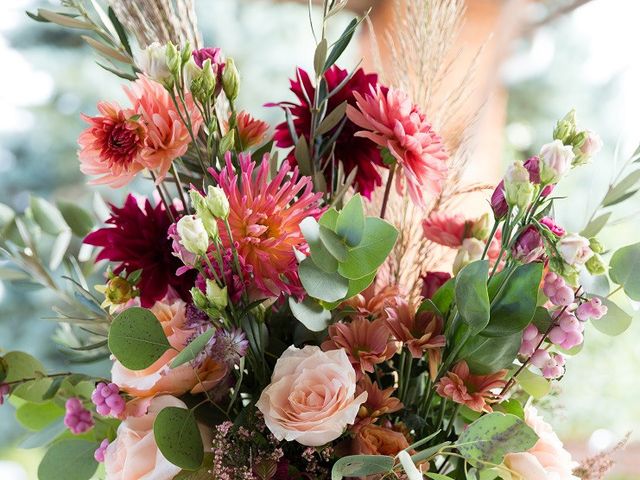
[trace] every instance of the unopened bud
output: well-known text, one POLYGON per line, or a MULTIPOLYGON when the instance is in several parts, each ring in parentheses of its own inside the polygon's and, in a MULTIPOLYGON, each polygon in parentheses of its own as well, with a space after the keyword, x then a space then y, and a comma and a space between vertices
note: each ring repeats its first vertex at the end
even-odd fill
POLYGON ((228 304, 227 286, 221 288, 215 280, 207 279, 206 282, 206 297, 212 306, 222 311, 228 304))
POLYGON ((185 215, 177 223, 177 231, 180 238, 180 243, 184 246, 187 251, 199 256, 203 255, 207 252, 209 245, 208 233, 204 226, 203 221, 195 215, 185 215))
POLYGON ((233 101, 237 98, 239 90, 239 83, 240 83, 238 71, 232 58, 228 58, 222 75, 222 84, 225 94, 230 101, 233 101))
POLYGON ((561 120, 559 120, 553 133, 553 138, 560 141, 565 144, 569 144, 569 139, 575 134, 576 128, 576 117, 575 110, 572 110, 564 116, 561 120))
POLYGON ((593 252, 598 254, 603 253, 605 249, 601 242, 596 238, 595 237, 589 239, 589 245, 591 249, 593 252))
POLYGON ((600 256, 596 254, 591 257, 586 263, 586 267, 590 274, 597 276, 606 273, 606 267, 603 262, 600 256))
POLYGON ((224 219, 228 218, 230 206, 228 199, 223 189, 219 187, 209 186, 207 191, 206 204, 211 213, 217 218, 224 219))
POLYGON ((489 233, 490 227, 490 221, 489 214, 485 213, 478 219, 474 222, 471 228, 471 236, 477 239, 482 240, 486 240, 489 233))

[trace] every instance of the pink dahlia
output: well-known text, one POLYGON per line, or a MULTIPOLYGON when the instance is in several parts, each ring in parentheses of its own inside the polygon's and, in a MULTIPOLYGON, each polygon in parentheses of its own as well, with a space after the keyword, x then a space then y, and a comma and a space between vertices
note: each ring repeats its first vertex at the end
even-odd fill
POLYGON ((91 125, 78 137, 78 143, 80 147, 78 154, 81 164, 80 168, 83 173, 89 175, 96 175, 101 176, 89 183, 93 184, 109 184, 115 188, 121 187, 131 181, 138 172, 144 169, 140 156, 145 136, 144 126, 135 117, 135 112, 131 109, 122 109, 117 103, 100 102, 97 107, 101 115, 91 117, 83 114, 81 118, 91 125))
MULTIPOLYGON (((357 125, 348 119, 336 139, 334 152, 336 160, 342 163, 347 176, 357 166, 356 182, 357 189, 363 196, 370 198, 371 192, 383 183, 378 169, 388 167, 384 165, 379 151, 375 144, 366 138, 353 136, 359 129, 357 125)), ((294 128, 298 137, 304 136, 308 141, 311 128, 311 107, 306 99, 314 99, 315 89, 306 71, 297 68, 297 78, 290 81, 292 91, 300 103, 282 102, 276 105, 291 112, 294 128)), ((365 94, 373 86, 377 85, 378 79, 376 74, 366 74, 360 67, 340 90, 328 100, 327 114, 346 101, 354 107, 356 103, 355 93, 365 94)), ((324 75, 328 91, 333 91, 350 73, 334 65, 324 75)), ((285 148, 295 146, 286 121, 277 126, 274 138, 278 147, 285 148)), ((326 168, 324 172, 328 183, 331 184, 333 172, 331 168, 326 168)), ((335 127, 324 135, 330 139, 337 131, 338 127, 335 127)), ((292 150, 288 157, 288 161, 295 165, 296 161, 292 150)), ((331 152, 322 152, 325 159, 331 152)))
MULTIPOLYGON (((230 206, 229 223, 235 245, 246 266, 250 269, 255 286, 262 294, 277 297, 282 294, 300 296, 304 294, 297 272, 297 261, 293 250, 308 251, 308 246, 298 226, 305 217, 320 215, 319 200, 322 194, 313 192, 311 178, 299 176, 297 168, 292 170, 286 162, 273 180, 269 180, 269 159, 267 154, 259 166, 246 154, 238 154, 239 176, 233 165, 229 151, 225 156, 226 166, 218 173, 211 169, 211 173, 228 198, 230 206)), ((219 229, 224 248, 231 248, 231 242, 222 223, 219 229)))
POLYGON ((467 220, 460 214, 449 215, 444 213, 437 212, 431 214, 428 218, 423 221, 423 229, 426 238, 438 244, 454 248, 460 247, 464 239, 468 237, 470 233, 472 222, 467 220))
POLYGON ((354 134, 358 137, 367 138, 389 152, 400 166, 402 175, 398 175, 396 185, 401 192, 403 178, 407 183, 409 194, 413 202, 420 206, 424 206, 423 190, 433 193, 440 192, 442 183, 446 176, 448 155, 441 138, 433 129, 426 117, 404 92, 394 89, 385 90, 378 85, 363 95, 359 92, 354 92, 357 108, 352 105, 347 106, 347 117, 362 129, 354 134))
POLYGON ((259 145, 264 141, 270 126, 265 122, 261 120, 253 118, 247 111, 242 111, 238 113, 236 120, 240 141, 243 151, 253 146, 259 145))
POLYGON ((193 135, 197 135, 202 122, 202 117, 193 100, 190 93, 185 94, 186 112, 184 108, 179 111, 176 107, 168 91, 160 84, 143 76, 134 82, 131 88, 125 88, 125 92, 133 105, 133 109, 144 126, 146 135, 141 153, 141 163, 146 167, 156 172, 160 180, 164 178, 175 159, 185 154, 191 141, 191 136, 181 117, 188 118, 192 126, 193 135))
POLYGON ((340 349, 344 349, 359 378, 363 372, 373 372, 375 365, 383 362, 393 357, 397 351, 398 347, 395 341, 391 338, 389 330, 382 319, 371 321, 364 318, 357 318, 349 323, 336 323, 330 326, 328 331, 329 339, 322 344, 322 349, 326 351, 340 349))
POLYGON ((176 271, 183 266, 182 262, 173 255, 172 241, 167 234, 171 222, 161 202, 154 208, 147 199, 143 204, 139 203, 133 195, 129 195, 121 209, 111 204, 111 216, 106 222, 109 226, 92 232, 84 239, 84 243, 102 248, 96 260, 108 260, 118 264, 114 270, 117 275, 124 270, 130 273, 137 270, 142 269, 141 279, 137 286, 140 291, 141 306, 148 308, 164 297, 170 289, 177 291, 184 300, 189 298, 189 290, 193 285, 195 275, 194 271, 177 276, 176 271))

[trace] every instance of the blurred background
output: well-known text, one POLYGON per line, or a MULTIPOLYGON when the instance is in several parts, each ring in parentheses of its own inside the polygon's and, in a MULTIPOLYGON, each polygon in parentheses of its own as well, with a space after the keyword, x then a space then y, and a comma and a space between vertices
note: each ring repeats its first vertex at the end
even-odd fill
MULTIPOLYGON (((551 1, 517 0, 467 0, 467 13, 460 40, 461 55, 467 55, 485 44, 469 103, 482 106, 473 163, 467 178, 495 183, 507 162, 536 153, 541 145, 549 141, 555 121, 575 106, 580 124, 600 133, 606 146, 592 164, 575 172, 562 193, 571 193, 571 200, 561 202, 558 215, 569 230, 580 231, 604 194, 615 170, 634 150, 640 140, 640 125, 637 118, 640 101, 640 58, 634 48, 640 44, 640 3, 636 0, 551 1)), ((28 205, 30 193, 90 205, 93 193, 78 170, 75 141, 83 126, 79 112, 93 114, 98 99, 124 100, 120 79, 97 67, 92 53, 73 31, 31 21, 23 11, 59 5, 57 1, 1 0, 0 13, 0 201, 21 212, 28 205)), ((582 353, 571 360, 561 387, 544 405, 545 414, 578 460, 611 448, 630 431, 632 436, 626 449, 614 455, 618 465, 609 479, 640 479, 640 384, 636 367, 640 364, 640 322, 635 322, 623 335, 612 339, 590 328, 582 353)), ((305 1, 231 0, 196 0, 200 28, 207 46, 218 46, 235 58, 243 78, 240 103, 258 117, 273 123, 280 121, 280 110, 264 108, 263 103, 291 99, 287 85, 296 65, 311 69, 314 44, 308 24, 305 1)), ((39 357, 52 371, 66 368, 65 361, 52 338, 56 324, 41 318, 50 315, 51 298, 45 291, 27 291, 0 280, 0 348, 24 350, 39 357)), ((16 449, 26 432, 15 422, 10 405, 0 407, 0 480, 33 480, 41 451, 16 449)), ((623 203, 612 227, 602 233, 602 240, 612 249, 637 241, 640 236, 640 202, 636 198, 623 203)), ((377 34, 392 26, 392 0, 351 0, 350 6, 359 11, 373 4, 372 21, 377 34)), ((366 31, 340 62, 352 67, 362 56, 366 67, 373 68, 366 31)), ((346 11, 334 25, 337 35, 349 21, 353 13, 346 11)), ((91 372, 106 371, 106 363, 79 366, 91 372)), ((119 200, 119 193, 107 189, 101 192, 107 200, 119 200)), ((627 305, 630 312, 637 312, 638 305, 627 305)))

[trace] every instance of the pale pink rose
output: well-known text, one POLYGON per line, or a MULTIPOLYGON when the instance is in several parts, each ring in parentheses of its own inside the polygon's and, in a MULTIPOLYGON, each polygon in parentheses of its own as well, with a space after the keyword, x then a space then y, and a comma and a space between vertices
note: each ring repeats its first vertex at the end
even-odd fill
POLYGON ((106 480, 172 480, 182 469, 170 463, 159 450, 155 441, 153 430, 153 424, 158 413, 166 407, 188 408, 182 401, 174 397, 166 395, 157 397, 152 400, 146 413, 138 417, 129 417, 121 423, 117 430, 117 437, 107 448, 105 454, 105 460, 106 480))
POLYGON ((137 371, 129 370, 116 360, 112 368, 112 381, 129 394, 139 397, 153 396, 159 394, 166 394, 181 395, 187 392, 198 393, 210 389, 220 382, 227 374, 227 366, 208 358, 194 368, 189 362, 173 369, 169 366, 171 362, 187 344, 189 338, 195 334, 194 330, 188 328, 185 324, 186 304, 181 300, 175 300, 170 303, 156 302, 151 309, 160 322, 170 344, 173 348, 164 353, 156 362, 146 369, 137 371))
POLYGON ((572 474, 573 469, 579 465, 573 461, 569 452, 565 450, 562 443, 549 424, 545 422, 534 407, 529 406, 525 410, 525 421, 538 435, 539 439, 533 447, 526 452, 510 453, 505 456, 504 463, 506 467, 519 475, 522 480, 580 480, 572 474))
POLYGON ((347 426, 354 423, 360 407, 367 399, 367 393, 363 392, 356 397, 356 373, 343 349, 324 352, 317 346, 305 346, 302 350, 292 346, 285 351, 277 362, 272 377, 271 383, 262 393, 256 405, 263 414, 266 425, 278 440, 296 441, 307 446, 321 446, 338 438, 347 426))

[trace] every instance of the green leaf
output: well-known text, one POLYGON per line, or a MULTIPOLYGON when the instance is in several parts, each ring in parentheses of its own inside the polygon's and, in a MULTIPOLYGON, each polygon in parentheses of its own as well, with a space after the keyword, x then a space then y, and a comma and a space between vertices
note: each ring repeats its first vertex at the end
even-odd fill
POLYGON ((365 220, 365 225, 363 238, 360 244, 355 248, 349 250, 345 262, 341 263, 337 271, 345 277, 353 280, 362 278, 377 270, 380 265, 384 262, 392 249, 398 236, 398 232, 392 225, 381 219, 376 217, 367 217, 365 220))
POLYGON ((17 420, 27 429, 35 431, 39 431, 45 428, 64 415, 66 409, 50 401, 42 404, 30 403, 26 403, 17 408, 15 415, 17 420))
POLYGON ((300 302, 296 302, 295 298, 289 296, 289 306, 294 317, 295 317, 306 327, 313 332, 320 332, 329 326, 331 319, 331 312, 322 307, 317 301, 310 297, 306 297, 300 302))
POLYGON ((488 271, 489 265, 488 261, 484 260, 470 263, 463 268, 456 277, 455 292, 455 298, 462 321, 469 326, 471 336, 472 335, 479 333, 487 326, 490 316, 490 307, 487 286, 488 271))
POLYGON ((322 243, 332 256, 340 262, 344 262, 346 260, 347 252, 347 247, 341 238, 332 230, 321 225, 319 227, 319 236, 322 243))
POLYGON ((11 223, 12 223, 15 217, 15 212, 8 206, 0 202, 0 233, 11 223))
POLYGON ((603 202, 603 206, 608 207, 621 203, 626 200, 635 195, 639 190, 637 188, 636 190, 632 190, 617 198, 610 201, 605 204, 603 202))
POLYGON ((431 299, 432 302, 438 309, 441 312, 445 315, 448 314, 452 304, 455 299, 455 280, 456 279, 452 278, 439 288, 436 292, 431 299))
POLYGON ((328 273, 317 267, 310 257, 300 262, 299 269, 299 274, 300 280, 305 290, 311 297, 328 302, 334 302, 344 298, 348 291, 349 287, 349 281, 338 273, 328 273))
POLYGON ((322 121, 316 130, 316 134, 322 135, 332 130, 344 117, 346 113, 348 103, 346 100, 340 104, 333 109, 322 121))
POLYGON ((50 256, 49 263, 49 267, 52 271, 58 268, 58 267, 64 259, 66 253, 71 241, 72 237, 72 232, 69 230, 65 230, 59 234, 53 244, 50 256))
POLYGON ((424 474, 429 478, 435 480, 453 480, 451 476, 450 478, 449 476, 436 473, 432 473, 428 472, 424 474))
POLYGON ((460 353, 460 358, 465 360, 474 374, 486 375, 511 366, 518 353, 521 343, 522 335, 520 331, 507 337, 487 337, 480 335, 472 337, 468 340, 460 353))
POLYGON ((359 23, 359 19, 354 18, 348 25, 338 40, 334 45, 324 65, 324 72, 328 69, 337 61, 344 51, 350 42, 359 23))
POLYGON ((43 199, 38 197, 32 196, 30 199, 30 208, 36 223, 41 227, 43 231, 51 235, 58 235, 69 228, 62 215, 58 209, 54 205, 43 199))
POLYGON ((327 57, 328 46, 326 38, 322 38, 318 44, 315 50, 314 57, 314 70, 318 78, 323 75, 324 71, 323 67, 327 57))
POLYGON ((72 439, 58 441, 48 450, 38 468, 38 476, 39 480, 87 480, 91 479, 97 470, 98 464, 94 457, 94 453, 98 446, 98 443, 82 440, 72 439))
POLYGON ((514 334, 521 331, 531 322, 536 309, 538 292, 543 270, 543 264, 536 262, 518 266, 512 274, 506 278, 507 274, 494 277, 490 286, 492 296, 491 317, 490 321, 482 335, 500 337, 514 334), (501 292, 497 294, 498 286, 503 281, 507 282, 501 292), (497 299, 492 297, 499 295, 497 299))
POLYGON ((76 19, 66 15, 44 9, 38 9, 37 13, 37 17, 43 19, 49 22, 66 27, 87 30, 93 30, 93 25, 83 20, 76 19))
POLYGON ((355 194, 339 213, 335 231, 337 235, 344 239, 349 247, 357 247, 362 241, 365 228, 365 220, 363 203, 360 194, 355 194))
POLYGON ((193 413, 189 410, 177 407, 166 407, 159 413, 154 422, 154 436, 160 452, 174 465, 187 470, 197 470, 202 464, 204 457, 204 448, 201 436, 193 413))
POLYGON ((333 466, 331 476, 331 480, 340 480, 346 477, 361 477, 383 473, 390 473, 395 463, 394 457, 379 455, 353 455, 340 458, 333 466))
POLYGON ((201 334, 188 344, 186 346, 173 360, 170 365, 172 369, 191 361, 196 358, 205 347, 216 332, 216 328, 209 328, 208 330, 201 334))
POLYGON ((551 390, 551 383, 543 377, 532 372, 528 368, 524 368, 520 373, 516 379, 524 391, 536 399, 540 399, 547 395, 551 390))
POLYGON ((3 356, 6 365, 7 373, 5 380, 6 383, 10 383, 29 378, 33 378, 39 375, 44 375, 45 369, 43 365, 35 358, 25 352, 17 351, 12 351, 3 356))
POLYGON ((53 382, 53 379, 45 377, 20 384, 12 390, 12 396, 34 403, 43 403, 47 401, 45 397, 53 382))
POLYGON ((308 244, 310 249, 310 255, 314 265, 327 273, 335 273, 338 268, 338 260, 332 254, 321 239, 320 232, 321 227, 315 219, 311 217, 306 217, 300 224, 300 229, 308 244))
POLYGON ((640 270, 640 243, 636 243, 622 248, 616 251, 613 255, 610 261, 610 269, 609 274, 612 281, 619 285, 623 286, 624 291, 629 298, 636 301, 640 301, 640 276, 638 273, 640 270))
POLYGON ((627 175, 626 177, 619 182, 608 192, 603 201, 603 206, 609 206, 616 203, 619 203, 620 199, 628 195, 630 189, 632 189, 640 180, 640 170, 635 170, 627 175))
POLYGON ((126 32, 124 28, 111 7, 108 7, 108 16, 112 23, 118 35, 118 37, 122 45, 130 56, 132 53, 126 32))
POLYGON ((52 442, 68 431, 67 427, 64 425, 63 418, 60 419, 53 422, 41 430, 27 437, 19 446, 24 449, 40 448, 50 444, 52 442))
POLYGON ((60 201, 56 203, 56 204, 64 219, 75 235, 82 238, 93 230, 95 223, 91 214, 81 207, 73 203, 60 201))
POLYGON ((526 451, 534 446, 538 439, 536 433, 521 419, 514 415, 495 412, 484 416, 473 422, 461 435, 457 443, 458 451, 467 459, 473 461, 482 461, 500 465, 507 453, 514 453, 526 451))
POLYGON ((138 307, 132 307, 119 314, 114 320, 109 330, 108 343, 109 350, 125 367, 131 370, 142 370, 149 367, 171 348, 160 323, 152 312, 146 309, 138 307))
POLYGON ((599 297, 602 302, 608 309, 607 314, 598 320, 590 320, 596 329, 605 334, 611 336, 617 336, 623 333, 628 329, 632 322, 633 317, 612 301, 603 297, 599 297))
POLYGON ((333 231, 337 230, 336 229, 337 221, 340 214, 333 206, 324 212, 324 213, 319 219, 319 224, 333 231))
POLYGON ((553 321, 549 312, 546 308, 542 307, 537 307, 533 317, 531 323, 537 327, 538 331, 543 332, 547 331, 553 321))
POLYGON ((586 238, 591 238, 597 236, 600 232, 606 225, 612 214, 612 212, 607 212, 593 219, 583 230, 580 235, 586 238))

